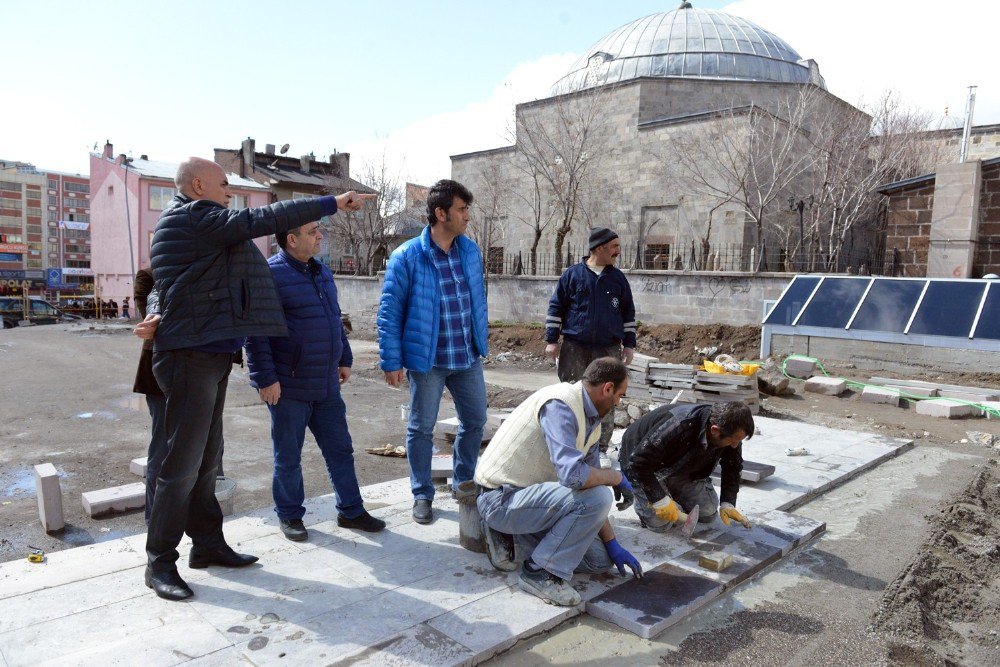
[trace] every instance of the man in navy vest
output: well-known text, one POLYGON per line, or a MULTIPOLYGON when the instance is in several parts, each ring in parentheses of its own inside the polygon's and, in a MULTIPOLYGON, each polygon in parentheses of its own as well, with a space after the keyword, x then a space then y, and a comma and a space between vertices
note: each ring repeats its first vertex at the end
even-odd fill
POLYGON ((288 328, 288 335, 281 337, 251 337, 246 346, 251 385, 259 390, 261 400, 267 404, 271 414, 274 463, 272 490, 281 530, 290 541, 305 541, 309 536, 302 520, 305 513, 301 454, 307 426, 312 432, 321 451, 335 492, 339 526, 373 532, 383 530, 385 523, 369 514, 364 508, 355 471, 352 443, 346 419, 346 407, 339 389, 351 376, 352 352, 342 323, 335 282, 329 268, 313 258, 320 250, 323 234, 318 222, 311 222, 292 230, 275 234, 281 251, 268 260, 288 328))

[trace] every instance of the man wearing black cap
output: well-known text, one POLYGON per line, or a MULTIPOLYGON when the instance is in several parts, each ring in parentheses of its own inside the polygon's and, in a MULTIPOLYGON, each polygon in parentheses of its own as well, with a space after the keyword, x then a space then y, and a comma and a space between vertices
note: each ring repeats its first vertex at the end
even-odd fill
MULTIPOLYGON (((564 271, 550 300, 546 321, 546 355, 557 361, 557 375, 561 382, 574 382, 579 380, 587 366, 595 359, 607 356, 620 357, 626 365, 631 362, 636 344, 635 310, 630 286, 623 272, 614 266, 622 248, 617 234, 608 228, 593 228, 589 238, 589 255, 581 262, 568 268, 564 271), (564 340, 560 347, 559 341, 561 334, 564 340)), ((601 444, 604 449, 613 428, 613 410, 605 419, 601 444)))

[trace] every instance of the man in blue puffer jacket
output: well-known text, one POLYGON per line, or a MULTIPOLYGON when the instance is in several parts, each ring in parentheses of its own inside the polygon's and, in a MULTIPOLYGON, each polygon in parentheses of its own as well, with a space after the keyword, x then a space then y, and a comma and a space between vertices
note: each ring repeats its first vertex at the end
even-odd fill
POLYGON ((185 532, 193 539, 188 564, 193 568, 247 566, 258 558, 236 552, 224 541, 222 512, 215 496, 215 480, 223 439, 222 417, 233 356, 248 335, 286 335, 286 326, 268 266, 251 239, 289 230, 342 209, 360 210, 364 200, 374 196, 350 192, 334 197, 278 202, 270 206, 240 210, 227 209, 231 196, 226 172, 212 161, 191 157, 179 166, 175 181, 180 192, 160 217, 149 250, 160 314, 153 312, 135 328, 139 338, 154 340, 153 373, 166 398, 165 426, 168 446, 157 480, 146 543, 147 562, 144 582, 161 598, 180 601, 194 594, 177 572, 178 545, 185 532))
POLYGON ((305 541, 309 536, 302 520, 305 513, 301 454, 307 426, 313 434, 324 458, 335 493, 339 526, 377 532, 386 527, 384 522, 371 516, 364 508, 355 470, 352 443, 346 419, 346 407, 339 387, 350 378, 353 357, 342 321, 335 282, 329 268, 313 258, 320 250, 323 234, 318 222, 312 222, 296 229, 275 235, 281 251, 268 260, 288 328, 288 337, 250 337, 246 346, 251 385, 259 391, 271 414, 274 461, 272 491, 282 533, 292 541, 305 541))
POLYGON ((481 252, 476 243, 464 235, 469 221, 468 210, 474 196, 456 181, 442 180, 431 187, 427 202, 429 224, 418 237, 405 242, 390 255, 377 318, 382 369, 389 386, 400 387, 405 369, 410 385, 410 409, 406 445, 414 503, 412 516, 417 523, 431 523, 434 489, 431 479, 432 436, 444 387, 452 394, 460 424, 453 448, 453 488, 473 478, 486 420, 486 392, 480 358, 487 355, 488 318, 481 252))

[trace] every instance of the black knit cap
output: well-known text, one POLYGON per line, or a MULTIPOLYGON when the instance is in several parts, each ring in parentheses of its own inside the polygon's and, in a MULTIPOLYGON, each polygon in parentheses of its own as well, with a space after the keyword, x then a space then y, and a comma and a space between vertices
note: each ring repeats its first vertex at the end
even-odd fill
POLYGON ((619 238, 618 234, 607 228, 592 228, 589 238, 589 250, 592 251, 596 248, 615 239, 619 238))

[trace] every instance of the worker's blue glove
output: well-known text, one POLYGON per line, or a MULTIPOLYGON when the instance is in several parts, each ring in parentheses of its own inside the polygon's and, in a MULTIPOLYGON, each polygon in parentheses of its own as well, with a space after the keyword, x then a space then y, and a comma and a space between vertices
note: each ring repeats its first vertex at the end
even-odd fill
POLYGON ((622 511, 633 505, 635 499, 634 490, 627 478, 622 474, 621 482, 613 487, 614 495, 614 499, 622 502, 617 502, 616 506, 619 511, 622 511))
POLYGON ((641 565, 635 557, 618 543, 615 538, 605 543, 606 551, 622 576, 626 576, 625 566, 629 567, 636 578, 641 578, 643 574, 641 565))

